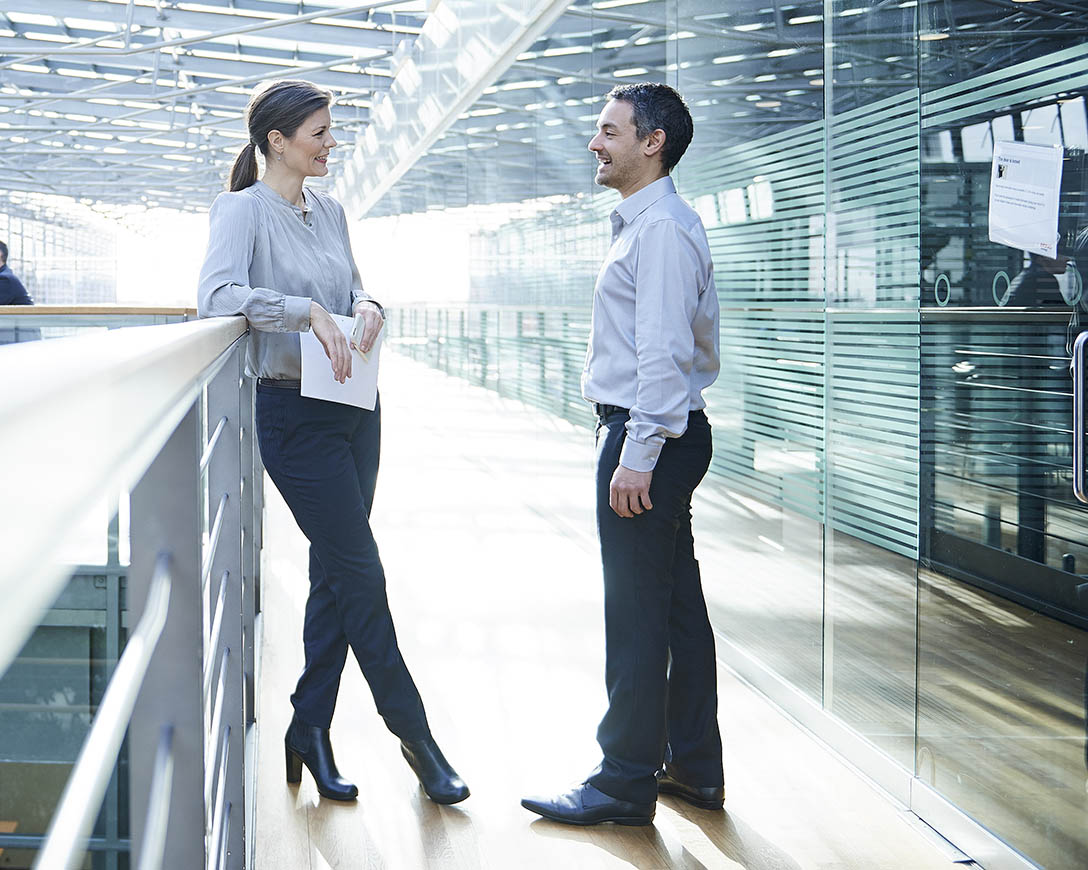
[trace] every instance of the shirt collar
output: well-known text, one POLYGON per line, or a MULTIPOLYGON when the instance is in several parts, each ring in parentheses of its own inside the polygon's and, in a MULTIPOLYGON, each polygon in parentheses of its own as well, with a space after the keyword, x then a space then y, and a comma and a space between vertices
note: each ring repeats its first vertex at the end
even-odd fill
POLYGON ((667 175, 656 180, 620 202, 614 210, 626 224, 630 223, 649 207, 660 199, 667 195, 676 193, 676 189, 671 176, 667 175))
POLYGON ((304 217, 308 215, 312 209, 309 203, 310 198, 304 188, 303 193, 304 204, 301 208, 287 200, 261 180, 257 180, 252 186, 256 193, 271 202, 285 205, 304 217))

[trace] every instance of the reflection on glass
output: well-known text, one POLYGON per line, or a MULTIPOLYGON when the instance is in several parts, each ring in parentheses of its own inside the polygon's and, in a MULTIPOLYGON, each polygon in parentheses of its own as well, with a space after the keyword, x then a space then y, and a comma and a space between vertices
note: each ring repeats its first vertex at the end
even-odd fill
POLYGON ((1088 665, 1088 635, 1084 630, 1011 602, 1008 598, 953 579, 942 572, 922 572, 919 596, 920 638, 917 774, 942 794, 1047 870, 1074 870, 1088 865, 1088 835, 1083 822, 1088 806, 1085 748, 1085 670, 1088 665))
POLYGON ((696 518, 705 591, 712 622, 722 635, 819 702, 822 693, 824 448, 823 259, 824 184, 822 55, 824 30, 821 2, 792 4, 787 19, 764 3, 746 2, 725 5, 707 0, 677 0, 678 30, 691 36, 676 40, 676 84, 693 110, 696 136, 676 175, 681 194, 700 208, 711 244, 721 305, 722 374, 706 395, 715 437, 715 459, 696 518))
POLYGON ((956 37, 922 49, 922 398, 921 578, 919 595, 917 775, 1035 862, 1050 868, 1080 868, 1088 861, 1088 837, 1085 833, 1085 638, 1088 604, 1081 576, 1088 564, 1085 511, 1071 495, 1069 341, 1081 328, 1086 217, 1085 111, 1081 91, 1088 46, 1068 7, 1007 7, 996 21, 971 5, 926 3, 921 12, 956 37), (993 143, 1005 140, 1064 147, 1056 256, 1048 257, 999 245, 988 240, 988 199, 993 143))
MULTIPOLYGON (((115 516, 106 535, 100 522, 95 540, 72 540, 67 549, 74 553, 97 554, 100 558, 74 565, 71 580, 8 669, 0 677, 0 844, 3 867, 30 868, 36 853, 23 841, 12 844, 5 836, 41 838, 46 831, 127 637, 127 612, 124 604, 125 566, 121 564, 118 539, 121 528, 115 516)), ((128 808, 127 750, 123 750, 93 831, 94 849, 86 864, 94 870, 117 870, 127 866, 128 808)))
POLYGON ((827 239, 828 309, 826 314, 827 522, 825 529, 824 708, 903 764, 912 764, 914 734, 917 521, 918 517, 918 258, 918 94, 916 76, 915 9, 898 7, 858 15, 856 3, 834 2, 828 38, 833 44, 829 71, 829 234, 827 239))

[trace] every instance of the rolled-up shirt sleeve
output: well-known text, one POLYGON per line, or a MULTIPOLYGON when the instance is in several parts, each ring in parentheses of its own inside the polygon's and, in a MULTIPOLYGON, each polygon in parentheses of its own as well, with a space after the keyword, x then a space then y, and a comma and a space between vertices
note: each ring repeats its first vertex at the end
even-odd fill
POLYGON ((249 272, 252 260, 257 229, 257 208, 249 197, 234 193, 221 193, 213 203, 209 217, 209 242, 198 285, 198 314, 202 317, 244 314, 252 328, 261 331, 286 333, 309 331, 311 298, 289 295, 275 289, 250 286, 249 272))
POLYGON ((629 469, 642 472, 654 470, 666 438, 682 436, 687 429, 690 395, 689 381, 695 353, 695 339, 692 326, 704 281, 702 261, 693 238, 676 220, 665 219, 648 224, 640 234, 635 295, 635 347, 637 358, 637 393, 626 424, 627 436, 621 451, 620 464, 629 469))

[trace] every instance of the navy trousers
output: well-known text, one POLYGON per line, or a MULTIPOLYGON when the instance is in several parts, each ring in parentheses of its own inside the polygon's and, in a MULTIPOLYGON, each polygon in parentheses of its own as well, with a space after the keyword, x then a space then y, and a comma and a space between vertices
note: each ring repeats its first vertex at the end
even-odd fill
POLYGON ((627 413, 619 411, 602 420, 597 427, 597 517, 604 576, 608 708, 596 734, 605 758, 588 781, 606 795, 639 803, 654 803, 657 793, 655 774, 667 761, 670 771, 691 786, 723 785, 722 750, 717 720, 716 665, 714 639, 705 604, 691 526, 691 496, 709 467, 712 455, 711 428, 703 411, 691 412, 684 436, 666 441, 654 471, 649 492, 653 509, 631 518, 620 518, 609 506, 609 489, 626 434, 627 413))
POLYGON ((374 497, 380 450, 380 405, 372 412, 346 405, 302 397, 298 391, 258 385, 256 411, 258 442, 264 466, 309 542, 309 595, 306 606, 303 634, 305 666, 291 699, 299 719, 312 726, 329 728, 349 647, 353 651, 387 727, 402 740, 417 740, 430 735, 422 700, 400 652, 387 599, 384 571, 368 520, 374 497))

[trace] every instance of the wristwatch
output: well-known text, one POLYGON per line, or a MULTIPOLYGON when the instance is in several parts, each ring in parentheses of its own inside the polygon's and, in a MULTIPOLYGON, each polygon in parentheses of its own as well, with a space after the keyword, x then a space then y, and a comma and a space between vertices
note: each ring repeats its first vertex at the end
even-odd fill
POLYGON ((376 306, 383 320, 387 319, 384 307, 376 300, 369 298, 366 299, 359 299, 354 302, 352 308, 353 312, 356 305, 362 302, 370 303, 376 306))

